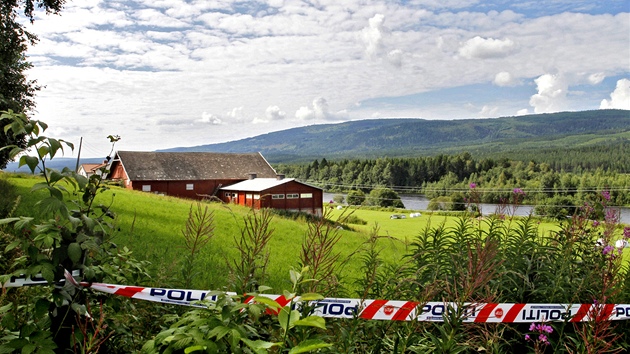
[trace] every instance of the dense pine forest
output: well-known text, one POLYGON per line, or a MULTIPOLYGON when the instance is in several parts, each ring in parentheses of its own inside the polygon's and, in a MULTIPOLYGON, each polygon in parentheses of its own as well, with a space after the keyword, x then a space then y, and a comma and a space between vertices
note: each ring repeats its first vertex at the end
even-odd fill
POLYGON ((341 192, 356 191, 367 193, 377 187, 387 187, 399 193, 421 193, 432 199, 445 196, 461 201, 472 183, 483 192, 482 202, 499 203, 509 198, 516 187, 526 193, 523 202, 533 204, 579 205, 585 200, 603 191, 610 192, 610 205, 630 205, 630 142, 621 140, 595 146, 561 149, 547 149, 491 153, 475 156, 467 152, 451 155, 442 154, 428 157, 327 160, 323 157, 308 164, 280 164, 275 167, 279 172, 319 186, 329 191, 341 192))

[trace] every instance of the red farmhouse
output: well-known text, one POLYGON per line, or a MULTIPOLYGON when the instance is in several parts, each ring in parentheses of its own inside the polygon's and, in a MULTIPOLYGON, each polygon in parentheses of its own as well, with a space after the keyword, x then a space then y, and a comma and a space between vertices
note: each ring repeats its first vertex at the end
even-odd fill
POLYGON ((322 189, 278 176, 276 172, 260 153, 221 153, 199 152, 144 152, 118 151, 111 163, 108 179, 120 181, 127 188, 141 191, 192 199, 202 199, 215 196, 225 202, 232 202, 256 208, 274 208, 308 212, 317 215, 322 215, 323 193, 322 189))
POLYGON ((322 216, 323 193, 322 189, 299 182, 292 178, 286 178, 282 175, 278 175, 277 178, 257 178, 257 176, 252 175, 249 180, 244 181, 228 186, 221 188, 221 199, 225 201, 230 201, 257 209, 264 208, 272 208, 293 211, 307 212, 318 216, 322 216))

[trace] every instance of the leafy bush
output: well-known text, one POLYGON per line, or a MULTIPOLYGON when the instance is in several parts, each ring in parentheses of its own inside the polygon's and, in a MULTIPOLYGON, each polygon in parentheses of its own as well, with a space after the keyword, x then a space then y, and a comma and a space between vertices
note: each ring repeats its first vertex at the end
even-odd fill
POLYGON ((400 208, 404 208, 404 205, 401 200, 399 195, 392 189, 383 187, 379 187, 372 190, 369 194, 364 203, 371 206, 389 207, 400 208))
POLYGON ((352 190, 347 193, 346 200, 346 202, 350 205, 361 205, 364 203, 365 199, 365 194, 363 191, 359 190, 352 190))

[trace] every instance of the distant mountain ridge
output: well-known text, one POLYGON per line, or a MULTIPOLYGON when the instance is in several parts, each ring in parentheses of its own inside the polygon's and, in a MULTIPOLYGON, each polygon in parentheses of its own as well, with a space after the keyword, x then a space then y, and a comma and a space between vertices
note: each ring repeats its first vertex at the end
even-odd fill
POLYGON ((568 145, 584 145, 601 143, 603 139, 630 139, 630 110, 593 110, 483 119, 433 120, 397 118, 358 120, 335 124, 325 124, 294 128, 230 142, 169 149, 160 151, 203 151, 240 153, 249 152, 261 152, 270 163, 285 163, 311 161, 317 158, 351 158, 402 157, 466 151, 497 151, 532 147, 547 148, 556 146, 564 148, 568 145))
MULTIPOLYGON (((562 149, 593 145, 611 144, 620 140, 630 141, 630 110, 594 110, 592 111, 567 112, 510 117, 479 119, 435 120, 401 118, 369 119, 333 124, 324 124, 288 129, 230 142, 159 150, 166 151, 230 152, 239 153, 259 152, 271 163, 290 163, 311 162, 316 159, 359 159, 366 158, 427 156, 441 154, 456 154, 463 151, 483 154, 554 148, 562 149)), ((48 167, 59 169, 66 167, 74 168, 77 160, 69 158, 55 158, 47 163, 48 167)), ((5 171, 29 172, 25 166, 18 170, 15 162, 9 163, 5 171)), ((103 158, 82 159, 81 163, 99 163, 103 158)))

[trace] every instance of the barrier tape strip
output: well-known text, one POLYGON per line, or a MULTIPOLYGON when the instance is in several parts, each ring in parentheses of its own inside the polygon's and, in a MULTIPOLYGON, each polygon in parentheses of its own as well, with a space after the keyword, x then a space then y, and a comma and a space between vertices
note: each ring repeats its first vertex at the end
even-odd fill
MULTIPOLYGON (((630 320, 630 304, 571 304, 475 303, 464 303, 463 322, 472 323, 524 323, 552 321, 583 322, 593 320, 630 320)), ((456 303, 399 301, 395 300, 366 300, 347 298, 327 298, 309 302, 314 308, 314 315, 330 318, 352 318, 356 316, 368 320, 417 321, 443 322, 443 315, 456 308, 456 303)), ((119 285, 114 284, 77 282, 71 274, 66 271, 66 280, 75 286, 88 288, 105 293, 124 296, 130 298, 162 303, 200 307, 205 307, 200 300, 215 301, 221 292, 183 289, 174 289, 119 285)), ((16 278, 3 285, 6 287, 14 287, 43 284, 42 279, 16 278)), ((275 301, 281 306, 285 306, 291 302, 281 295, 259 294, 275 301)), ((254 303, 254 296, 244 296, 243 303, 254 303)), ((227 292, 225 294, 232 296, 238 294, 227 292)), ((300 301, 298 296, 293 302, 300 301)))

